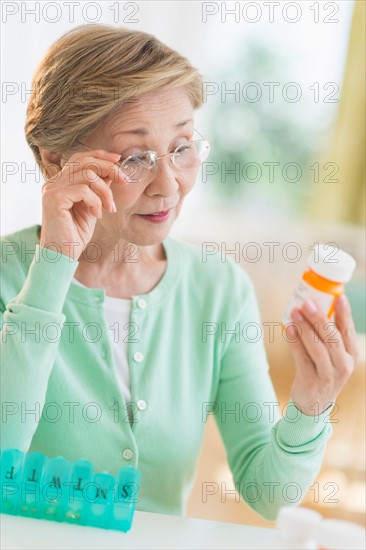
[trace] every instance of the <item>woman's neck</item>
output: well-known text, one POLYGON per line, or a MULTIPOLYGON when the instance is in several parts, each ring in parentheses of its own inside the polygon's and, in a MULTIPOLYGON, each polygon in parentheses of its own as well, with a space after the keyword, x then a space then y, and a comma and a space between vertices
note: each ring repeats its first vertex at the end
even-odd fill
MULTIPOLYGON (((79 264, 75 272, 74 277, 85 286, 91 288, 102 288, 106 290, 107 296, 129 299, 134 295, 146 294, 155 288, 165 272, 167 261, 165 250, 162 243, 140 247, 132 243, 118 243, 112 247, 106 242, 97 242, 93 239, 92 243, 88 244, 79 258, 79 264)), ((40 240, 40 229, 37 236, 40 240)))

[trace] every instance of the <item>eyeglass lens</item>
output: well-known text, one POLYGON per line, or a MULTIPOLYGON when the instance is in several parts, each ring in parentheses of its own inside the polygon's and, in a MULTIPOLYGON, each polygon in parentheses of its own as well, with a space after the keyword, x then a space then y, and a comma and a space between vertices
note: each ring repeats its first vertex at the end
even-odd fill
MULTIPOLYGON (((199 165, 206 160, 210 151, 210 144, 205 140, 198 140, 185 143, 178 147, 174 152, 170 154, 171 161, 174 167, 178 169, 191 169, 199 165)), ((132 181, 140 182, 150 176, 152 170, 156 169, 158 160, 154 152, 142 151, 119 161, 120 168, 127 177, 132 181)))

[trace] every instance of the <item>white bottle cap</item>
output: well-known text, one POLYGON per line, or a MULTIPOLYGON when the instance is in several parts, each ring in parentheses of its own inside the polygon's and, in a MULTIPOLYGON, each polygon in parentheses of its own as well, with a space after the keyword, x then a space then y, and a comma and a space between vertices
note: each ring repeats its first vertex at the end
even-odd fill
POLYGON ((322 518, 321 514, 315 511, 309 509, 296 507, 287 507, 287 506, 279 509, 276 520, 276 526, 280 533, 281 537, 285 540, 290 540, 295 543, 305 542, 315 538, 316 529, 322 518))
POLYGON ((330 550, 364 550, 366 546, 366 530, 359 525, 348 521, 327 519, 321 522, 317 527, 317 540, 320 546, 330 550))
POLYGON ((342 250, 338 249, 336 245, 331 243, 327 244, 321 244, 317 243, 313 248, 311 253, 307 260, 307 263, 312 270, 323 277, 334 282, 345 283, 350 280, 356 266, 354 258, 342 250))

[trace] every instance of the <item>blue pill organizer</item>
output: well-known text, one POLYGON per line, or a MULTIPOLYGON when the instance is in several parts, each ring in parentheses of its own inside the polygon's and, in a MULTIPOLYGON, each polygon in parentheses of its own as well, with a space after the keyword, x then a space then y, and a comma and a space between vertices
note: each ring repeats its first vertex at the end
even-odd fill
POLYGON ((107 472, 94 473, 93 464, 86 460, 78 460, 71 462, 62 457, 47 458, 44 454, 36 452, 25 454, 17 449, 7 449, 1 452, 1 466, 0 477, 1 489, 0 512, 2 513, 103 528, 127 532, 131 527, 139 492, 141 472, 132 466, 121 467, 116 478, 107 472))

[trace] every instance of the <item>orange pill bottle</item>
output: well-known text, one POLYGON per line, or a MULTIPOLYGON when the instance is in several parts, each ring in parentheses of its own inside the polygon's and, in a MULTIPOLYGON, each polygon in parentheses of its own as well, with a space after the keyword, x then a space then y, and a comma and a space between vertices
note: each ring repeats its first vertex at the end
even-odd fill
POLYGON ((282 317, 282 325, 286 325, 292 321, 290 316, 292 309, 301 307, 304 302, 309 299, 313 300, 330 320, 334 312, 334 307, 335 301, 344 291, 344 284, 350 280, 354 271, 356 264, 355 260, 347 253, 339 249, 333 244, 322 244, 316 243, 312 248, 312 252, 307 260, 308 269, 304 272, 292 299, 290 301, 282 317))

